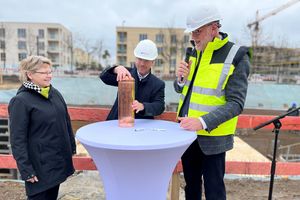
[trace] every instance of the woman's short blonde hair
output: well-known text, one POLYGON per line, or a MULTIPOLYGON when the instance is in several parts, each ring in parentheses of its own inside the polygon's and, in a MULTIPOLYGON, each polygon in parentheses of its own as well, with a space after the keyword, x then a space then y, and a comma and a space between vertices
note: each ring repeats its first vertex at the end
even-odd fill
POLYGON ((47 58, 42 56, 32 55, 22 60, 20 63, 19 70, 20 68, 20 81, 23 82, 28 81, 29 79, 29 77, 27 75, 28 72, 34 72, 41 68, 42 64, 50 64, 48 65, 52 66, 52 64, 51 60, 47 58))

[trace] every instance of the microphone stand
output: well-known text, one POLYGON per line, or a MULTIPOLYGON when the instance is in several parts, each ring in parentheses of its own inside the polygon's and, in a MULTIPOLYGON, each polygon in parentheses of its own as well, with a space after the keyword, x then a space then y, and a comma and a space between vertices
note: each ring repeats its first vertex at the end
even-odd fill
POLYGON ((275 136, 273 152, 272 162, 271 166, 271 170, 270 174, 271 174, 270 178, 269 193, 268 200, 272 200, 272 194, 273 190, 274 178, 276 167, 276 161, 277 143, 278 137, 280 129, 282 125, 280 121, 280 120, 291 113, 292 113, 300 109, 300 107, 299 107, 292 110, 282 114, 277 117, 274 118, 257 126, 253 128, 255 131, 259 129, 272 123, 273 123, 274 127, 273 131, 271 132, 275 132, 275 136))

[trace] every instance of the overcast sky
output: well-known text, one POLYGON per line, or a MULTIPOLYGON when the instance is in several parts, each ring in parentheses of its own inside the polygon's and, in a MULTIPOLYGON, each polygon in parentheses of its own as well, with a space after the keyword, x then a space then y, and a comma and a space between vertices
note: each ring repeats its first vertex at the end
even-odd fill
MULTIPOLYGON (((125 26, 146 27, 175 27, 184 28, 187 12, 190 6, 206 1, 196 0, 0 0, 0 21, 31 22, 45 22, 60 23, 76 34, 82 35, 93 40, 100 39, 104 41, 105 48, 109 50, 112 55, 115 55, 115 26, 121 26, 123 22, 125 26)), ((231 39, 236 42, 243 45, 249 45, 251 40, 249 32, 246 25, 255 19, 255 13, 258 9, 261 16, 266 14, 290 1, 288 0, 210 0, 211 4, 216 5, 223 17, 221 30, 228 33, 231 39)), ((270 17, 261 22, 261 26, 264 34, 264 40, 269 43, 283 44, 290 47, 300 47, 300 2, 270 17)))

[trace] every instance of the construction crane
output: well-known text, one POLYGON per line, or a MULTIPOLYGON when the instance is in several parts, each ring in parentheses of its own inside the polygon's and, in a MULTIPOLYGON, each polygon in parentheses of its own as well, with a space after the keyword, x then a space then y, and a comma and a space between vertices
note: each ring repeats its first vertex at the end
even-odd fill
POLYGON ((255 21, 252 22, 247 25, 251 32, 252 39, 252 43, 253 47, 256 47, 258 42, 258 36, 260 28, 259 27, 259 23, 267 18, 275 15, 279 12, 299 2, 300 2, 300 0, 292 0, 287 3, 260 17, 259 18, 259 13, 257 9, 256 13, 256 17, 255 21))

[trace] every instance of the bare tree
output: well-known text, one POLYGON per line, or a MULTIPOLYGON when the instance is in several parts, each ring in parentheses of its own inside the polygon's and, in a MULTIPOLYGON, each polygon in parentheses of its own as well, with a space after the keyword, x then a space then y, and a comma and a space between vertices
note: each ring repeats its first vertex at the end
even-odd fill
POLYGON ((168 63, 169 67, 171 64, 171 56, 172 58, 171 47, 172 49, 170 41, 167 38, 172 34, 172 29, 170 28, 169 27, 167 32, 163 30, 160 30, 159 36, 158 37, 162 38, 160 39, 159 39, 162 44, 161 56, 163 57, 164 63, 168 63), (168 37, 166 37, 167 35, 168 37))
POLYGON ((79 34, 75 34, 74 45, 78 48, 79 48, 85 52, 88 58, 88 59, 87 63, 79 63, 77 60, 76 66, 82 65, 83 66, 87 68, 90 68, 100 70, 102 69, 102 59, 106 65, 109 61, 110 55, 108 51, 107 50, 103 51, 104 47, 104 43, 102 39, 98 39, 95 41, 88 39, 83 36, 79 34))
POLYGON ((73 72, 74 60, 74 43, 73 39, 72 34, 70 34, 67 41, 68 50, 70 51, 71 56, 70 60, 71 70, 70 68, 71 72, 73 72))
POLYGON ((99 64, 97 65, 101 66, 101 62, 103 53, 103 41, 99 39, 99 40, 96 41, 94 47, 93 46, 94 50, 94 53, 98 60, 98 61, 99 64))
POLYGON ((185 41, 183 35, 179 34, 175 27, 169 26, 169 27, 165 29, 161 29, 159 34, 162 36, 160 37, 164 36, 161 42, 161 46, 158 48, 162 48, 161 55, 165 64, 168 65, 169 73, 171 76, 175 76, 176 66, 176 62, 173 62, 178 60, 178 56, 180 60, 184 57, 185 51, 185 50, 188 45, 185 41))
POLYGON ((38 54, 38 37, 37 33, 33 30, 29 28, 30 29, 26 29, 28 30, 27 39, 27 45, 26 47, 27 51, 27 55, 29 56, 34 54, 38 54))
POLYGON ((91 67, 91 62, 93 55, 95 52, 95 47, 91 39, 88 39, 83 36, 79 34, 76 34, 75 36, 74 43, 75 41, 75 46, 83 50, 87 55, 87 63, 85 63, 89 69, 90 65, 91 67))

